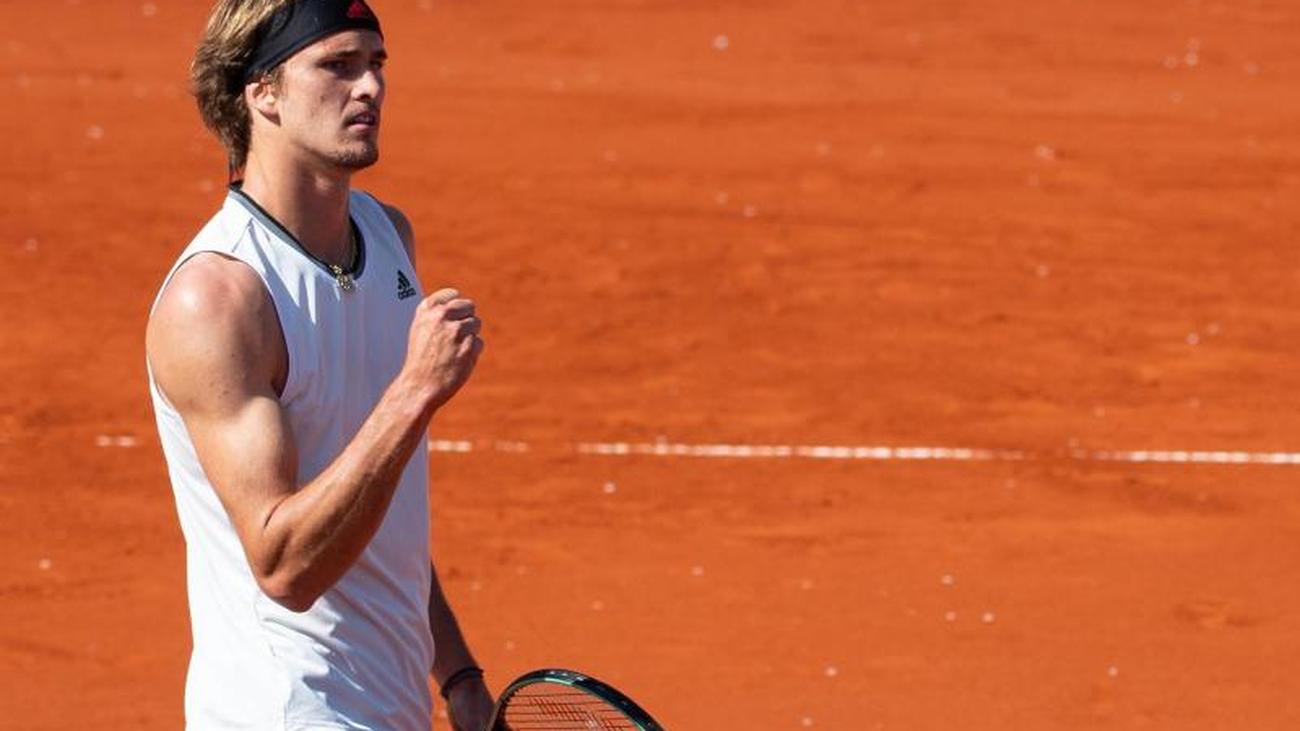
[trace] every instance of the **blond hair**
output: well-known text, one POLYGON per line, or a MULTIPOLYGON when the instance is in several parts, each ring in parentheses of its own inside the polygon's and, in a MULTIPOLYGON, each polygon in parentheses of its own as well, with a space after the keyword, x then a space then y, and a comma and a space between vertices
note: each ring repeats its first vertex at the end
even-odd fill
POLYGON ((226 150, 232 172, 242 169, 247 159, 251 137, 251 118, 244 96, 246 68, 252 54, 257 28, 277 10, 295 0, 218 0, 210 16, 191 65, 191 87, 204 123, 218 138, 226 150))

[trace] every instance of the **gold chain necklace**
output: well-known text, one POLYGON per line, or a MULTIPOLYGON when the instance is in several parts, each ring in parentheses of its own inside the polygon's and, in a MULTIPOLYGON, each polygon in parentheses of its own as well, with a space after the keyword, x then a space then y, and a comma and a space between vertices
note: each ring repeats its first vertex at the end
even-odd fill
POLYGON ((349 265, 347 270, 337 264, 329 263, 329 267, 341 289, 346 292, 354 291, 355 287, 355 282, 351 273, 355 268, 359 252, 355 230, 349 221, 349 248, 350 252, 349 265))

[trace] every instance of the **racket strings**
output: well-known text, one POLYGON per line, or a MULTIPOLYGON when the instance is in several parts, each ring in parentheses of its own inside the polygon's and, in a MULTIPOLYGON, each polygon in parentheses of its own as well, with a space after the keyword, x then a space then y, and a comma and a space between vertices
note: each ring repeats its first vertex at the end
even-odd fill
POLYGON ((523 688, 509 699, 504 709, 505 728, 514 731, 637 731, 638 727, 617 707, 600 698, 566 686, 551 684, 539 684, 523 688))

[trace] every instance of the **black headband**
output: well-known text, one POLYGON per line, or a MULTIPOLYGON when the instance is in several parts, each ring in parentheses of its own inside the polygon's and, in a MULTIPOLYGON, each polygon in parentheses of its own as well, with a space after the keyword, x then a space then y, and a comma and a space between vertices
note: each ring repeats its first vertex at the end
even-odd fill
POLYGON ((282 6, 259 26, 254 37, 253 51, 244 75, 246 83, 254 80, 277 66, 301 49, 321 38, 348 30, 370 30, 382 34, 377 17, 364 0, 294 0, 282 6))

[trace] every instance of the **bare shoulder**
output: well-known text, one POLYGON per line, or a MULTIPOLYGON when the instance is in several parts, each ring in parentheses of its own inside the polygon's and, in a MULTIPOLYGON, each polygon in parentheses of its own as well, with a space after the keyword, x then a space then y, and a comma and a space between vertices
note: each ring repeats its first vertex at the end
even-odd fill
POLYGON ((415 238, 413 228, 409 220, 401 210, 394 206, 381 202, 380 204, 400 236, 409 257, 413 264, 415 260, 415 238))
POLYGON ((178 407, 197 406, 219 393, 251 393, 266 388, 278 388, 287 358, 277 314, 260 277, 244 263, 215 253, 203 253, 185 262, 166 285, 150 317, 146 333, 146 352, 153 374, 160 387, 178 407))

